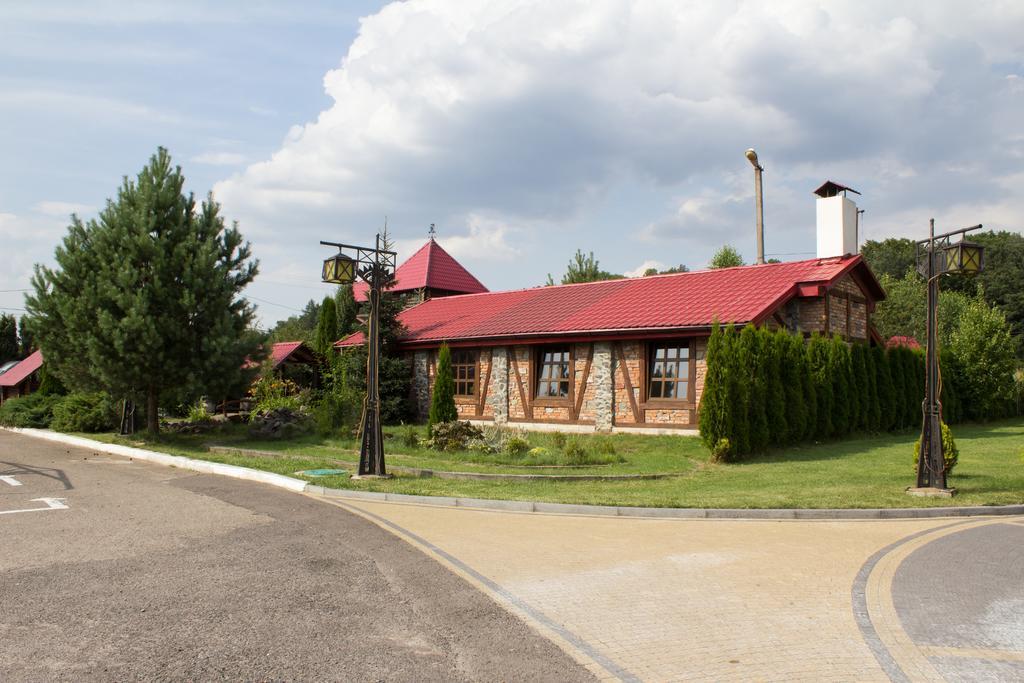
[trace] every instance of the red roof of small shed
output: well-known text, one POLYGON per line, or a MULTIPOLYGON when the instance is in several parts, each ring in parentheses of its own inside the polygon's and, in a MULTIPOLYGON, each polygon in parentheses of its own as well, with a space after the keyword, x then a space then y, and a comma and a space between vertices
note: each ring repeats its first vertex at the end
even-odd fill
MULTIPOLYGON (((707 328, 715 321, 741 323, 760 322, 793 296, 814 296, 852 270, 875 302, 886 296, 860 255, 849 256, 699 271, 684 273, 431 299, 403 311, 398 317, 408 330, 402 344, 437 344, 443 341, 499 339, 617 333, 670 331, 707 328)), ((337 343, 341 347, 362 344, 362 334, 357 333, 337 343)))
POLYGON ((0 376, 0 386, 17 386, 42 367, 43 359, 41 350, 37 350, 12 368, 0 376))
MULTIPOLYGON (((432 237, 426 244, 396 269, 396 281, 391 291, 399 292, 419 289, 427 287, 434 289, 467 294, 488 292, 489 290, 472 275, 435 241, 432 237)), ((367 284, 358 280, 353 286, 353 294, 356 301, 366 301, 367 284)))
POLYGON ((270 355, 270 359, 272 363, 272 367, 275 368, 288 359, 289 356, 297 349, 303 345, 303 341, 295 341, 293 342, 282 342, 273 344, 270 355))

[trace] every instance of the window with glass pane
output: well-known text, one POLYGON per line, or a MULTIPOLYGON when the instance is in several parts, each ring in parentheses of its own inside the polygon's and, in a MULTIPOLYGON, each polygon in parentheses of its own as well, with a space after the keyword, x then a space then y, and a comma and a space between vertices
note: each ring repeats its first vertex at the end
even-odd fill
POLYGON ((690 348, 688 342, 676 343, 659 343, 652 345, 651 350, 648 382, 650 399, 667 399, 684 401, 689 399, 690 365, 690 348))
POLYGON ((474 350, 465 350, 453 349, 451 353, 452 367, 456 396, 476 396, 477 367, 478 363, 478 352, 474 350))
POLYGON ((570 352, 569 347, 545 347, 539 351, 537 373, 537 398, 568 398, 570 387, 570 352))

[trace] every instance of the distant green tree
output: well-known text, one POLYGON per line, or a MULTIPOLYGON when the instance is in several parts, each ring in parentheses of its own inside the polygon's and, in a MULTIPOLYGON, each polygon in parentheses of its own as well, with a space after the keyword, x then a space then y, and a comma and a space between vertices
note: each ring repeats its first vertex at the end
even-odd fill
POLYGON ((915 242, 905 238, 891 238, 880 241, 872 240, 866 240, 859 251, 876 276, 880 278, 884 276, 896 280, 903 279, 907 272, 915 267, 915 242))
POLYGON ((817 420, 814 437, 818 439, 828 439, 834 432, 832 417, 834 407, 833 386, 830 370, 830 341, 814 332, 811 336, 807 346, 807 361, 815 392, 817 404, 816 414, 817 420))
POLYGON ((315 338, 315 334, 320 311, 320 304, 311 299, 305 306, 302 312, 280 321, 268 331, 268 342, 273 343, 296 341, 300 341, 313 345, 315 338))
POLYGON ((244 362, 259 355, 247 333, 255 312, 241 294, 257 273, 257 266, 237 227, 227 228, 212 195, 199 207, 192 196, 183 194, 185 178, 162 147, 133 181, 125 178, 116 198, 108 202, 97 218, 84 224, 76 215, 55 255, 56 267, 37 266, 26 305, 49 366, 68 388, 83 391, 105 391, 113 397, 127 396, 146 403, 147 429, 155 434, 159 427, 157 411, 162 393, 190 387, 197 392, 231 383, 241 375, 244 362))
POLYGON ((18 341, 17 326, 17 321, 13 315, 7 314, 0 314, 0 364, 20 359, 20 350, 18 341))
POLYGON ((343 285, 338 288, 335 299, 338 321, 338 329, 339 339, 349 335, 357 329, 358 323, 357 317, 359 310, 359 305, 354 298, 352 285, 343 285))
MULTIPOLYGON (((1011 398, 1014 381, 1016 341, 1011 335, 1009 326, 1003 313, 988 306, 984 300, 973 299, 963 313, 960 323, 949 345, 949 349, 956 358, 961 382, 959 387, 966 416, 976 420, 984 420, 1003 415, 1011 398)), ((953 368, 943 368, 943 378, 949 377, 953 368)))
POLYGON ((659 270, 656 268, 647 268, 642 276, 647 277, 655 275, 684 273, 689 272, 689 268, 682 264, 670 267, 663 270, 659 270))
POLYGON ((334 343, 339 339, 338 326, 338 318, 334 297, 326 296, 321 304, 313 346, 317 353, 324 358, 329 357, 332 352, 334 343))
POLYGON ((457 421, 458 414, 454 399, 455 388, 451 360, 451 354, 448 345, 443 343, 439 350, 428 421, 428 433, 432 430, 433 426, 439 423, 457 421))
MULTIPOLYGON (((561 284, 572 284, 617 279, 622 279, 624 275, 611 273, 601 269, 598 261, 594 256, 593 251, 585 255, 582 250, 578 250, 567 266, 566 272, 561 279, 561 284)), ((553 278, 549 274, 547 283, 549 286, 554 284, 553 278)))
POLYGON ((18 332, 20 349, 20 354, 22 358, 29 356, 37 349, 35 338, 31 326, 31 318, 27 315, 22 315, 19 321, 19 328, 18 332))
MULTIPOLYGON (((987 231, 969 234, 968 238, 985 246, 985 265, 981 272, 973 276, 959 275, 943 277, 941 288, 948 291, 959 290, 969 295, 982 294, 986 302, 1000 310, 1005 316, 1012 335, 1018 338, 1024 336, 1024 263, 1024 235, 1016 232, 1002 231, 987 231)), ((1024 345, 1018 345, 1018 354, 1024 352, 1024 345)))
POLYGON ((720 248, 712 257, 709 263, 708 268, 715 269, 733 267, 746 265, 738 251, 730 245, 727 244, 720 248))

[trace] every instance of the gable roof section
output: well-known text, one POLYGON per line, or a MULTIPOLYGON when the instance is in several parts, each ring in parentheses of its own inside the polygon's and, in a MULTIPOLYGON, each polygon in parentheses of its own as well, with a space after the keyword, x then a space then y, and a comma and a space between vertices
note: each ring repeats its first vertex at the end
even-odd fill
MULTIPOLYGON (((886 296, 860 255, 709 270, 685 273, 431 299, 404 311, 398 316, 409 332, 401 341, 407 345, 433 345, 444 341, 501 339, 634 332, 667 332, 707 328, 714 322, 759 323, 792 297, 816 295, 850 272, 866 286, 867 293, 876 301, 886 296)), ((335 344, 340 347, 362 344, 362 335, 357 333, 335 344)))
POLYGON ((42 352, 37 350, 12 368, 0 375, 0 386, 6 386, 11 387, 16 386, 29 377, 41 367, 43 362, 42 352))
MULTIPOLYGON (((472 275, 434 240, 430 239, 426 244, 396 269, 396 282, 390 291, 399 292, 420 289, 426 287, 465 294, 484 293, 490 291, 472 275)), ((357 302, 366 301, 367 286, 365 282, 357 281, 353 286, 353 294, 357 302)))
POLYGON ((281 342, 273 344, 271 349, 270 358, 272 364, 272 368, 276 368, 291 358, 293 355, 298 356, 296 360, 303 362, 308 361, 312 355, 312 351, 301 341, 294 341, 292 342, 281 342), (301 349, 306 353, 297 353, 301 349))

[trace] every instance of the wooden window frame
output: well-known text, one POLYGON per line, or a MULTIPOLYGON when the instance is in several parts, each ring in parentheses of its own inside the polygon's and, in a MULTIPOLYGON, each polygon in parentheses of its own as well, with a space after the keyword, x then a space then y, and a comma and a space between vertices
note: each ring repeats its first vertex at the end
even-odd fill
POLYGON ((454 398, 456 403, 470 404, 470 405, 478 403, 480 391, 480 353, 479 349, 468 349, 456 348, 451 350, 452 358, 452 373, 455 390, 454 398), (460 381, 464 384, 468 381, 458 379, 458 367, 472 367, 474 375, 473 382, 473 394, 458 394, 460 381), (456 353, 471 354, 473 359, 472 363, 456 363, 456 353))
POLYGON ((532 376, 530 386, 532 398, 531 405, 543 407, 574 407, 575 385, 575 363, 574 344, 567 344, 558 344, 546 345, 533 348, 530 366, 532 376), (541 372, 545 351, 565 349, 568 357, 568 392, 566 397, 539 396, 539 388, 541 381, 551 381, 541 379, 541 372))
POLYGON ((643 344, 642 371, 643 402, 639 406, 641 411, 648 410, 671 409, 695 409, 694 394, 696 390, 696 345, 694 337, 675 340, 660 340, 643 344), (651 397, 651 363, 656 354, 655 349, 659 346, 676 346, 688 348, 688 360, 687 399, 651 397))

